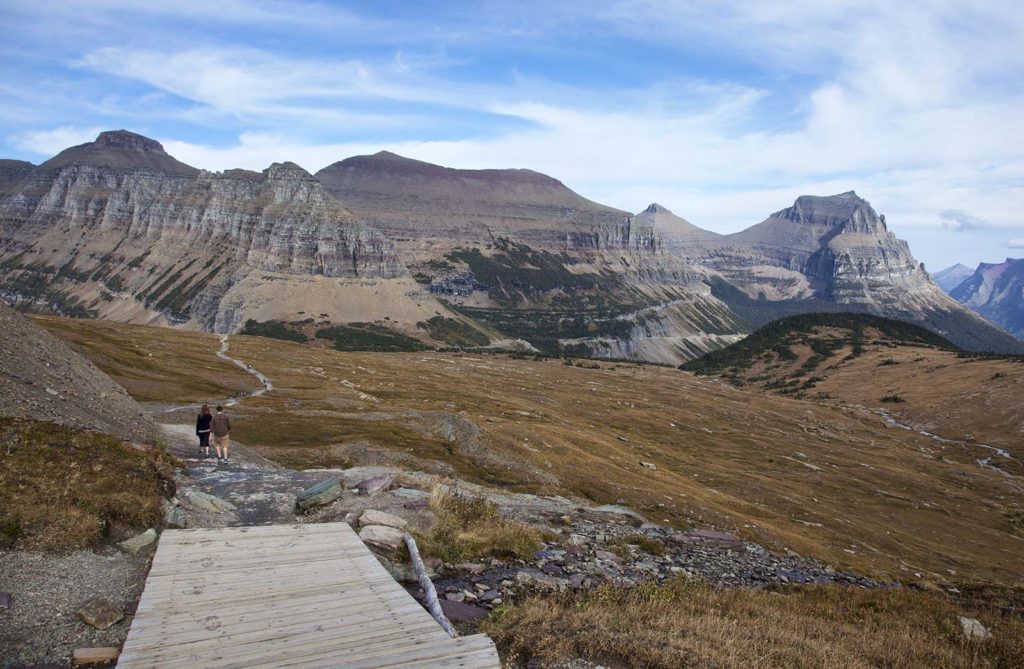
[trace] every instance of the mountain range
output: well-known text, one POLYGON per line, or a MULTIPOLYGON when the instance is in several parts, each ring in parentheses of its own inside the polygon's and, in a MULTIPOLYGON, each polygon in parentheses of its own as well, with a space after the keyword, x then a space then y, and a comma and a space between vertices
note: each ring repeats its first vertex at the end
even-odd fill
POLYGON ((938 284, 957 301, 1002 327, 1019 338, 1024 339, 1024 259, 1007 258, 1003 263, 982 263, 973 271, 959 264, 942 271, 949 280, 938 284))
POLYGON ((865 199, 852 192, 827 197, 805 196, 742 232, 723 236, 698 227, 655 203, 637 215, 590 201, 551 177, 528 170, 462 170, 438 166, 385 152, 340 160, 313 175, 293 163, 276 163, 262 171, 202 171, 172 158, 157 141, 124 130, 101 133, 94 142, 72 147, 39 165, 9 159, 0 163, 0 296, 24 309, 219 332, 237 332, 249 323, 279 322, 286 328, 311 330, 358 322, 437 344, 462 342, 520 339, 543 351, 677 363, 738 340, 757 326, 784 315, 813 311, 859 311, 915 322, 971 350, 1024 352, 1024 344, 946 295, 865 199))

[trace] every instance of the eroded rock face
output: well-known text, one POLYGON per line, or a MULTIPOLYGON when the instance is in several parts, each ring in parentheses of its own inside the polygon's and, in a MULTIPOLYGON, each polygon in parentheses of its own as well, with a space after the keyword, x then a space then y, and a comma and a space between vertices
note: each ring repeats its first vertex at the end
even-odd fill
POLYGON ((1003 328, 1020 339, 1024 339, 1024 259, 1014 259, 1008 258, 1002 263, 983 263, 969 276, 951 290, 950 295, 955 299, 1003 328))
POLYGON ((894 235, 870 203, 851 191, 833 196, 800 196, 791 207, 778 211, 751 228, 704 244, 694 255, 693 262, 713 268, 717 274, 745 295, 723 300, 757 325, 772 317, 771 301, 788 301, 799 311, 859 311, 917 323, 947 337, 955 344, 971 350, 994 350, 1010 352, 1022 350, 1017 342, 947 296, 912 255, 908 244, 894 235), (760 316, 752 306, 751 301, 765 309, 760 316))
POLYGON ((942 293, 869 203, 852 192, 826 197, 806 196, 742 233, 720 235, 701 229, 656 203, 636 216, 586 199, 553 178, 528 170, 458 170, 382 153, 345 159, 311 175, 293 162, 276 163, 263 171, 204 172, 173 159, 157 141, 124 131, 112 131, 36 166, 20 161, 0 161, 0 297, 40 311, 224 332, 238 332, 248 319, 302 322, 312 315, 322 322, 379 322, 440 345, 467 345, 442 322, 428 335, 422 324, 436 317, 460 320, 471 330, 470 318, 503 338, 522 339, 541 351, 678 363, 731 343, 770 319, 800 311, 858 310, 921 323, 967 348, 1013 351, 1021 345, 942 293), (463 308, 458 315, 436 295, 463 308))
POLYGON ((2 293, 17 301, 48 299, 50 310, 76 315, 94 314, 122 319, 178 323, 192 321, 204 329, 236 330, 246 312, 223 314, 219 305, 237 284, 254 273, 267 272, 266 279, 286 283, 293 277, 318 276, 333 279, 383 279, 400 277, 406 273, 388 241, 380 233, 357 222, 309 173, 292 163, 275 164, 260 173, 237 170, 219 173, 202 172, 175 160, 156 142, 129 132, 102 133, 95 142, 75 147, 24 173, 0 200, 0 228, 5 239, 1 251, 7 263, 2 293), (66 297, 55 302, 52 296, 54 289, 66 297))

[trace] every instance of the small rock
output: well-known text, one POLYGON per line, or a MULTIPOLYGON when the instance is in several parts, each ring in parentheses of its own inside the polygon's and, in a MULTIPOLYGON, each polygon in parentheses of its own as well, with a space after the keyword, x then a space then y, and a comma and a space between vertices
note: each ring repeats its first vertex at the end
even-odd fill
POLYGON ((161 504, 164 514, 164 526, 170 528, 184 528, 186 525, 186 518, 184 510, 167 500, 162 500, 161 504))
POLYGON ((300 512, 304 512, 310 509, 326 505, 331 503, 340 498, 344 494, 344 489, 340 481, 336 478, 329 478, 306 489, 299 493, 296 499, 296 507, 300 512))
POLYGON ((359 522, 361 527, 369 525, 379 525, 391 527, 399 529, 405 529, 408 525, 407 521, 397 516, 381 511, 373 509, 366 509, 360 517, 359 522))
POLYGON ((373 495, 390 489, 394 482, 394 476, 387 475, 383 476, 373 477, 360 482, 356 487, 358 493, 364 495, 373 495))
POLYGON ((440 601, 441 608, 446 617, 453 622, 465 622, 477 620, 484 617, 488 614, 487 610, 481 607, 453 600, 445 599, 440 601))
POLYGON ((391 495, 404 499, 411 500, 425 500, 429 498, 430 494, 429 492, 413 488, 401 487, 391 491, 391 495))
POLYGON ((156 530, 151 528, 144 532, 118 544, 119 548, 123 551, 134 556, 139 556, 147 554, 155 549, 158 537, 156 530))
POLYGON ((13 596, 11 593, 3 592, 0 595, 0 610, 8 610, 12 608, 13 604, 13 596))
POLYGON ((959 620, 964 634, 968 640, 975 640, 979 641, 987 639, 992 636, 991 632, 977 619, 960 616, 959 620))
POLYGON ((199 491, 192 491, 187 494, 187 501, 194 507, 214 513, 219 513, 236 510, 235 505, 218 497, 199 491))
POLYGON ((539 572, 535 572, 519 571, 516 576, 516 582, 528 586, 543 590, 563 590, 568 584, 567 580, 539 572))
POLYGON ((671 540, 678 543, 687 544, 699 544, 729 549, 739 549, 743 547, 743 543, 741 539, 731 534, 710 530, 696 530, 688 532, 673 534, 671 540))
POLYGON ((408 501, 403 504, 403 508, 410 510, 425 510, 428 506, 428 500, 424 499, 417 499, 408 501))
POLYGON ((381 525, 367 525, 360 530, 359 535, 363 542, 371 546, 390 552, 397 552, 404 543, 403 538, 403 532, 397 528, 381 525))
POLYGON ((108 664, 116 661, 120 653, 119 649, 115 647, 100 647, 96 648, 79 648, 74 650, 72 660, 72 666, 85 666, 97 664, 108 664))
POLYGON ((642 461, 640 461, 640 463, 643 467, 651 469, 657 469, 657 466, 653 463, 642 461))
POLYGON ((458 563, 453 566, 453 570, 476 574, 480 574, 486 569, 485 565, 478 563, 458 563))
POLYGON ((58 391, 48 387, 44 389, 46 393, 51 396, 58 396, 59 392, 58 391))
POLYGON ((94 598, 88 602, 81 608, 76 611, 76 615, 85 623, 99 630, 103 630, 107 629, 124 618, 123 610, 104 598, 94 598))
POLYGON ((623 560, 616 554, 609 551, 601 550, 595 550, 594 554, 596 558, 601 560, 613 562, 617 563, 623 560))

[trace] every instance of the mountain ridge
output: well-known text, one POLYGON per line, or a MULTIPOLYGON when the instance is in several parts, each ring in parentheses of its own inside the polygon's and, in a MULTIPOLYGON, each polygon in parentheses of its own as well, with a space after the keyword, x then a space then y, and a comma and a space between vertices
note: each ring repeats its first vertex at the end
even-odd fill
POLYGON ((175 160, 154 140, 126 131, 109 131, 90 143, 69 148, 42 164, 0 163, 0 177, 12 174, 0 196, 0 293, 28 308, 231 333, 248 321, 300 321, 314 314, 322 323, 375 322, 425 340, 422 324, 436 315, 508 338, 525 338, 547 352, 643 359, 676 364, 740 338, 762 319, 802 311, 852 309, 919 322, 973 349, 1012 350, 1020 343, 943 294, 868 202, 852 191, 830 196, 803 196, 747 230, 726 236, 703 230, 657 204, 635 215, 586 199, 552 177, 528 170, 460 170, 406 158, 387 151, 341 160, 313 174, 291 162, 274 163, 262 171, 205 172, 175 160))

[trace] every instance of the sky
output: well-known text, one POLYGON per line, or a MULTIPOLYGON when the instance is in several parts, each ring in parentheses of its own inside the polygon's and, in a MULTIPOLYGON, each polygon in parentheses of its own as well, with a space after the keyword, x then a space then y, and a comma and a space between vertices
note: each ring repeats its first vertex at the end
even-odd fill
POLYGON ((0 5, 0 156, 40 162, 69 146, 92 140, 102 130, 124 128, 158 139, 175 158, 204 169, 261 168, 288 159, 312 171, 349 156, 388 150, 410 157, 459 168, 525 167, 551 175, 590 199, 636 213, 655 201, 703 228, 732 233, 762 220, 803 194, 826 195, 853 190, 871 202, 929 270, 1024 256, 1024 9, 1019 0, 803 0, 734 2, 726 0, 445 2, 300 2, 296 0, 5 0, 0 5))

